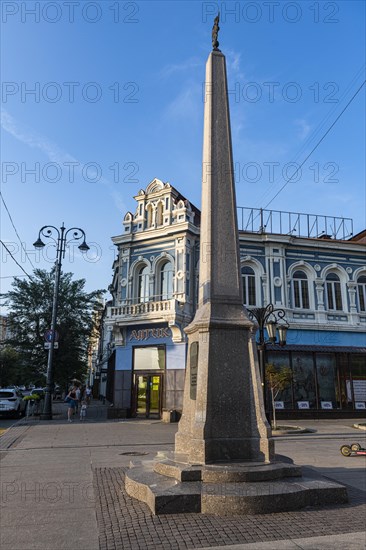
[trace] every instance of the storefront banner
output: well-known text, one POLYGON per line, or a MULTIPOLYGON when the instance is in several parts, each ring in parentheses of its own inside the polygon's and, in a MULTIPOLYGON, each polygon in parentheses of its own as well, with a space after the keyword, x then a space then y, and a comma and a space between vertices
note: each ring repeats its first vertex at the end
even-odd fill
POLYGON ((333 409, 333 405, 332 402, 328 401, 322 401, 321 404, 321 408, 324 409, 333 409))
POLYGON ((286 408, 284 406, 284 402, 282 401, 276 401, 274 402, 275 406, 275 409, 282 409, 286 408))
POLYGON ((298 404, 298 408, 301 409, 309 409, 310 407, 309 401, 298 401, 297 404, 298 404))

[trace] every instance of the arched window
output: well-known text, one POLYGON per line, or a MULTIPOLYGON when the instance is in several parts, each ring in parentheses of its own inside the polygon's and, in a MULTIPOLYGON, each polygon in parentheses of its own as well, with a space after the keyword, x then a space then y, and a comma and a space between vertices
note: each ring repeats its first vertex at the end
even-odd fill
POLYGON ((303 309, 309 309, 309 292, 307 275, 302 270, 298 270, 293 274, 292 283, 293 307, 303 309))
POLYGON ((163 205, 160 201, 157 205, 156 210, 156 225, 159 226, 163 225, 163 205))
POLYGON ((341 284, 338 276, 334 273, 329 273, 326 277, 326 283, 327 305, 329 310, 335 310, 339 311, 343 310, 342 303, 341 284))
POLYGON ((249 266, 245 266, 241 268, 241 272, 243 289, 243 301, 244 305, 249 306, 256 305, 256 288, 255 273, 253 269, 249 266))
POLYGON ((138 302, 145 302, 149 301, 149 266, 142 266, 138 272, 137 287, 138 292, 137 297, 138 302))
POLYGON ((173 295, 173 268, 171 262, 167 261, 161 266, 160 273, 160 289, 159 294, 161 300, 168 300, 172 299, 173 295))
POLYGON ((366 276, 364 275, 363 275, 357 278, 357 289, 358 299, 359 311, 361 312, 365 312, 366 310, 366 276))
POLYGON ((146 218, 146 227, 147 229, 151 227, 152 225, 152 205, 150 204, 148 204, 146 208, 147 215, 146 218))

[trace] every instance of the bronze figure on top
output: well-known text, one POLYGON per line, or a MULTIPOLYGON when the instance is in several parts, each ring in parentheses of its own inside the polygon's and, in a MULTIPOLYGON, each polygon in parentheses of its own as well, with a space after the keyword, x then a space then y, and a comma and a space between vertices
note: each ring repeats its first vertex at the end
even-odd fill
POLYGON ((212 31, 212 44, 213 50, 219 51, 218 50, 219 43, 218 40, 218 33, 220 29, 219 25, 220 13, 218 13, 214 20, 214 23, 212 31))

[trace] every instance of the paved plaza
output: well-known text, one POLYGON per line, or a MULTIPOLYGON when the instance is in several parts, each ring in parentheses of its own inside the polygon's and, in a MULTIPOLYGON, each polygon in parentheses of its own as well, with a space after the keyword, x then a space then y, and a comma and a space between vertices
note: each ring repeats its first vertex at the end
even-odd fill
POLYGON ((291 423, 316 430, 312 433, 276 437, 276 454, 288 456, 305 469, 315 468, 315 473, 348 485, 349 504, 320 508, 309 508, 294 512, 262 515, 223 517, 195 514, 153 516, 146 505, 129 497, 124 490, 124 474, 131 461, 152 460, 160 450, 173 450, 177 424, 167 424, 154 420, 106 420, 106 407, 95 402, 89 410, 89 417, 85 423, 75 422, 70 424, 66 422, 66 406, 61 403, 53 421, 43 422, 35 420, 17 422, 0 438, 1 460, 1 550, 57 550, 75 548, 79 550, 149 549, 230 548, 252 550, 339 548, 360 549, 366 548, 366 478, 364 457, 344 458, 339 451, 341 444, 358 442, 365 447, 366 432, 353 428, 353 420, 295 421, 291 423))

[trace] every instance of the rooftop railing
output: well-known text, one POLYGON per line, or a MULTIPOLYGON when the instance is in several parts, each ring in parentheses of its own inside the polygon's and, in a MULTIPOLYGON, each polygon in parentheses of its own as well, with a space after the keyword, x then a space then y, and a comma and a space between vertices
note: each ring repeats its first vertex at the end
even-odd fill
POLYGON ((353 220, 349 218, 312 214, 271 210, 243 207, 238 207, 238 227, 240 231, 289 235, 311 238, 330 238, 340 240, 345 240, 349 238, 353 235, 353 220))

